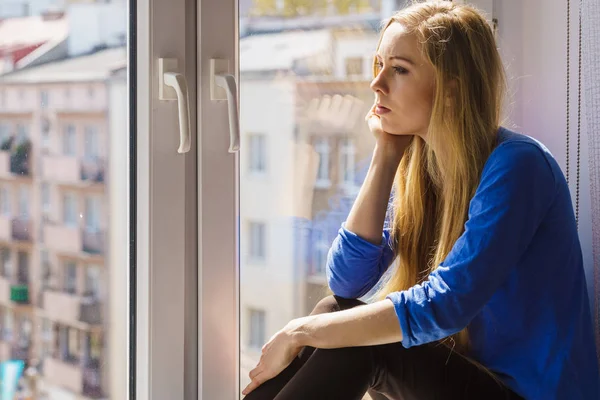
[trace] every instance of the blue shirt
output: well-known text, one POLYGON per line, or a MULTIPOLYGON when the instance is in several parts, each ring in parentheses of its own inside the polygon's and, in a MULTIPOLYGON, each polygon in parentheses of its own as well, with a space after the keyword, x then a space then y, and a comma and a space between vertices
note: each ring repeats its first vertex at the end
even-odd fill
MULTIPOLYGON (((402 345, 407 348, 439 340, 456 333, 468 325, 470 330, 471 348, 469 355, 491 370, 512 390, 526 399, 600 400, 599 373, 582 254, 569 189, 560 167, 547 149, 533 138, 500 127, 497 146, 485 164, 477 191, 470 203, 465 229, 447 257, 424 282, 404 291, 391 293, 386 297, 393 302, 403 335, 402 345)), ((348 231, 343 223, 328 255, 327 276, 329 285, 334 294, 347 298, 362 297, 377 283, 394 259, 386 227, 380 246, 371 243, 348 231)))

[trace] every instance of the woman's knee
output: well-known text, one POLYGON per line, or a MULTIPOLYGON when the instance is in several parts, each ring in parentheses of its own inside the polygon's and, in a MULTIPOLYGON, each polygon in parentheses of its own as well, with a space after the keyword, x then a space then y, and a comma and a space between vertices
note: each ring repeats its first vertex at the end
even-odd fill
POLYGON ((348 299, 333 295, 331 295, 324 298, 317 303, 310 315, 314 315, 339 311, 366 304, 360 300, 354 299, 348 299))

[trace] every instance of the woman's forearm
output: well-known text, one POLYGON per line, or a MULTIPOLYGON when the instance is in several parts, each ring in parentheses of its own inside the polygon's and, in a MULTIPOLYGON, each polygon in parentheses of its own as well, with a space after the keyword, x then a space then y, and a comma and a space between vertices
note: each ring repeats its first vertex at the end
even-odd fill
POLYGON ((386 299, 375 303, 337 312, 314 315, 297 319, 291 322, 287 328, 299 347, 306 346, 318 348, 333 348, 378 345, 402 341, 402 332, 395 312, 393 303, 386 299))
POLYGON ((346 221, 346 228, 369 242, 376 244, 380 244, 386 212, 395 175, 397 169, 404 151, 390 151, 389 147, 382 143, 378 143, 375 148, 370 166, 359 193, 354 203, 346 221))

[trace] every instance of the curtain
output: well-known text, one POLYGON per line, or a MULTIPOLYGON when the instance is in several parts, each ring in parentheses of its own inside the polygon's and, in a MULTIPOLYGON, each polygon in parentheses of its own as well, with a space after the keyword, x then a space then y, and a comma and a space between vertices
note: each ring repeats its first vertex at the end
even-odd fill
POLYGON ((581 4, 582 18, 582 85, 584 89, 583 98, 585 120, 581 122, 587 124, 589 155, 588 163, 590 182, 592 229, 593 266, 594 274, 593 312, 597 349, 600 354, 600 67, 600 2, 596 0, 582 0, 581 4))

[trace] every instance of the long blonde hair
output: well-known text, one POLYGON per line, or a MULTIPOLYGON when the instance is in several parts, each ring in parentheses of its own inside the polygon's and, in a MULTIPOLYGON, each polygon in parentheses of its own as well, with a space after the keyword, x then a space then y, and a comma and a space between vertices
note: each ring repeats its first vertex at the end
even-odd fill
MULTIPOLYGON (((393 215, 391 239, 399 262, 394 272, 378 291, 375 297, 382 298, 392 292, 404 290, 424 281, 448 255, 454 244, 463 232, 470 202, 476 191, 484 164, 496 145, 496 133, 500 125, 501 112, 506 86, 503 64, 497 49, 492 29, 478 10, 469 6, 445 1, 416 2, 392 16, 383 31, 392 23, 400 23, 408 32, 416 34, 423 56, 435 67, 435 93, 426 142, 417 135, 403 157, 397 171, 394 186, 393 215)), ((467 354, 469 346, 469 336, 466 328, 444 341, 462 354, 467 354)), ((379 73, 376 59, 373 66, 375 76, 379 73)))

